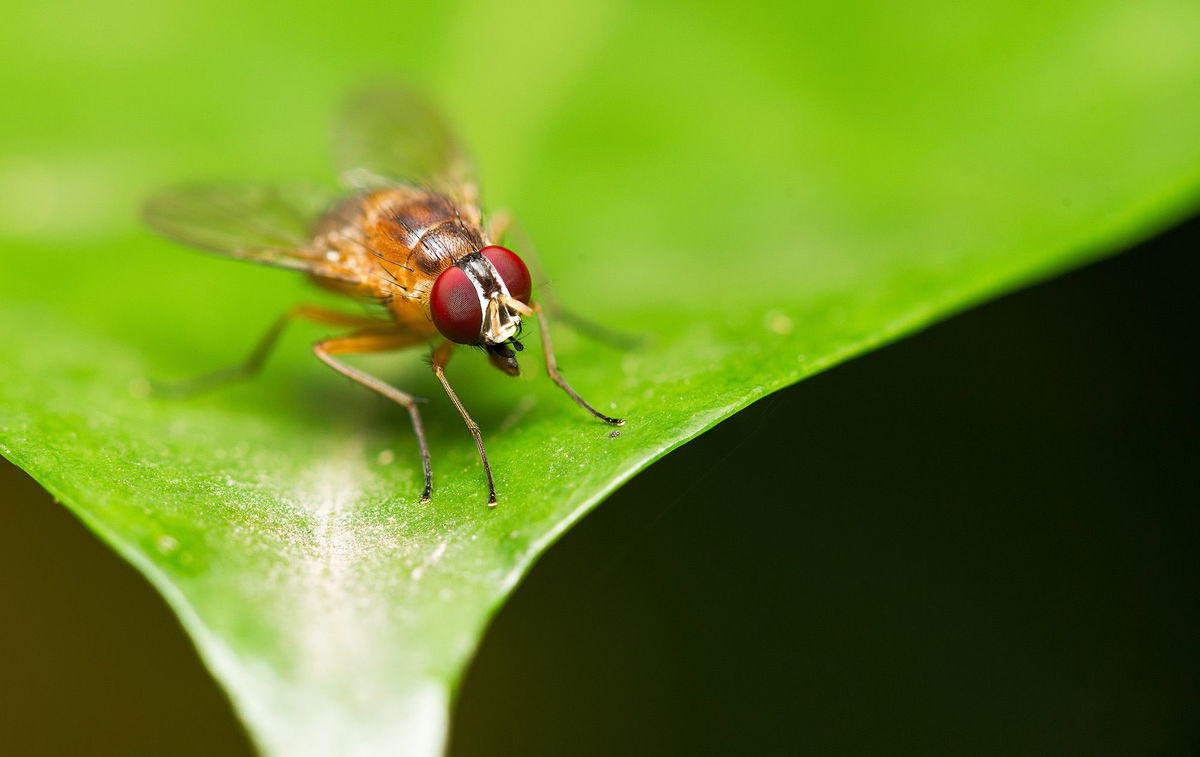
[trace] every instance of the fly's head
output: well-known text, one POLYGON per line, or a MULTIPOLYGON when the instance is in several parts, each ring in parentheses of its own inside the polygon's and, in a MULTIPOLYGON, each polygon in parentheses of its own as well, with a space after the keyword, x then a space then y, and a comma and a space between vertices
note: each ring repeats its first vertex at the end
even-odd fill
POLYGON ((435 325, 443 336, 456 343, 478 346, 484 348, 492 365, 510 376, 519 375, 519 369, 515 354, 524 348, 518 339, 521 328, 521 316, 530 313, 531 278, 527 267, 516 254, 504 247, 488 246, 461 259, 438 276, 430 293, 430 310, 435 325))

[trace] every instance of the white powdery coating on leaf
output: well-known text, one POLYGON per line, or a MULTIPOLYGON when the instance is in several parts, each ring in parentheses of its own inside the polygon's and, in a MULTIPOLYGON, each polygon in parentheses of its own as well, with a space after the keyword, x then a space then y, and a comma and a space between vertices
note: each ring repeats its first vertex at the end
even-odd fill
POLYGON ((297 494, 298 504, 312 514, 314 549, 297 567, 302 590, 299 594, 298 629, 304 677, 321 679, 348 667, 356 667, 371 651, 371 635, 381 624, 379 605, 371 602, 356 579, 356 569, 376 546, 348 525, 346 518, 359 498, 361 477, 366 471, 352 463, 349 456, 343 455, 340 459, 321 465, 297 494))
POLYGON ((205 645, 211 665, 227 684, 241 714, 253 727, 251 731, 263 753, 291 757, 324 757, 328 755, 345 755, 349 757, 379 757, 383 755, 410 755, 414 757, 433 757, 443 752, 449 695, 445 687, 431 681, 420 687, 410 689, 404 697, 392 697, 388 707, 361 708, 354 702, 341 701, 336 694, 309 685, 283 679, 271 668, 239 656, 214 637, 210 637, 205 645))
MULTIPOLYGON (((211 637, 201 641, 215 670, 223 678, 264 751, 276 755, 353 755, 360 757, 401 754, 428 757, 440 754, 444 744, 449 694, 445 684, 421 672, 392 633, 395 619, 389 615, 388 584, 400 582, 394 571, 381 573, 376 566, 382 554, 393 560, 413 550, 397 532, 356 516, 355 508, 362 501, 364 483, 371 481, 359 444, 349 444, 300 479, 295 490, 295 506, 306 515, 310 528, 282 571, 270 577, 271 594, 286 598, 278 608, 275 632, 284 644, 286 663, 284 669, 211 637)), ((424 566, 434 564, 439 554, 421 559, 409 556, 424 566)))

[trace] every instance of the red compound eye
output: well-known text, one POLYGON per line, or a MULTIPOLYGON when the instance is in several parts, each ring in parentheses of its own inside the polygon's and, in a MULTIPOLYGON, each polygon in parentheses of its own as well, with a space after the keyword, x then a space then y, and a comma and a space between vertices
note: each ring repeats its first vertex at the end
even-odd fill
POLYGON ((443 271, 435 281, 430 296, 430 307, 434 323, 442 335, 454 342, 462 344, 476 344, 480 342, 483 323, 483 314, 477 290, 465 272, 457 266, 451 266, 443 271))
POLYGON ((528 269, 522 260, 513 252, 506 248, 498 246, 489 246, 479 250, 481 254, 491 262, 499 274, 512 297, 528 305, 531 293, 531 277, 528 269))

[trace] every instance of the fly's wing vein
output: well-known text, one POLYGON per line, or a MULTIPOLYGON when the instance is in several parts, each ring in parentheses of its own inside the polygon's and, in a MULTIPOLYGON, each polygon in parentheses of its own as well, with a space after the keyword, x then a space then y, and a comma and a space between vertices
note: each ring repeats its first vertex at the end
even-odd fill
POLYGON ((148 225, 164 236, 186 244, 233 258, 309 273, 332 279, 350 281, 344 272, 334 269, 321 250, 310 249, 314 227, 330 206, 333 198, 330 192, 309 186, 215 184, 180 187, 163 190, 152 196, 144 206, 143 215, 148 225))
POLYGON ((335 138, 335 158, 344 182, 355 189, 370 189, 389 182, 415 185, 442 194, 454 203, 463 219, 478 227, 481 221, 478 186, 474 167, 466 151, 435 106, 421 95, 406 87, 394 83, 363 89, 349 99, 336 125, 335 138))

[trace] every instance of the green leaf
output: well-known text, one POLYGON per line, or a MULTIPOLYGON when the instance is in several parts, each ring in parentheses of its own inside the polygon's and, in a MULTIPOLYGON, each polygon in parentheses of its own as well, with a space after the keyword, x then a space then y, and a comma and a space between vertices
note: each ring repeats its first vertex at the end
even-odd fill
MULTIPOLYGON (((1200 7, 1189 1, 1038 4, 849 3, 767 10, 738 5, 457 3, 428 10, 347 2, 203 13, 174 6, 25 5, 0 30, 0 85, 17 116, 0 120, 0 323, 6 335, 0 373, 0 451, 30 473, 153 582, 173 606, 264 751, 281 754, 437 753, 443 742, 449 699, 489 617, 540 553, 616 486, 668 451, 766 394, 991 296, 1117 249, 1194 209, 1200 188, 1200 7), (534 236, 561 299, 593 319, 653 337, 648 349, 623 353, 557 331, 561 365, 584 397, 630 421, 618 437, 574 407, 526 357, 526 377, 510 381, 467 352, 451 364, 451 378, 484 430, 502 502, 490 511, 473 445, 416 352, 359 363, 432 401, 425 409, 434 462, 434 502, 420 506, 420 467, 404 414, 324 369, 306 348, 323 330, 296 326, 259 380, 194 400, 158 402, 141 392, 145 379, 189 376, 238 360, 283 308, 316 296, 289 274, 186 253, 137 228, 136 201, 157 185, 192 179, 320 180, 326 170, 324 127, 339 95, 359 80, 404 71, 444 101, 478 154, 490 203, 511 208, 534 236)), ((771 527, 739 521, 730 502, 730 529, 771 527)))

